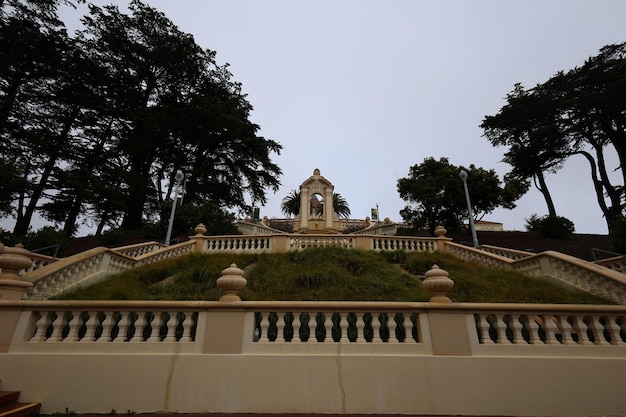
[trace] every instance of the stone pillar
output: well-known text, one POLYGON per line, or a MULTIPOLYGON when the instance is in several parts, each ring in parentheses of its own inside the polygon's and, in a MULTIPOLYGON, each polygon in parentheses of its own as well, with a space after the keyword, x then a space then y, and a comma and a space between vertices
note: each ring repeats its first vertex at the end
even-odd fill
POLYGON ((32 263, 30 256, 30 252, 20 244, 13 247, 6 247, 0 243, 0 300, 18 300, 22 299, 25 292, 28 288, 32 287, 32 283, 21 281, 17 273, 21 270, 28 268, 32 263))
POLYGON ((201 253, 206 252, 206 246, 205 248, 206 240, 204 239, 204 235, 207 230, 204 224, 200 222, 194 229, 197 235, 189 237, 195 243, 194 250, 195 253, 201 253))
POLYGON ((444 252, 446 252, 446 247, 445 243, 448 241, 452 241, 452 238, 446 238, 445 236, 447 232, 447 230, 442 226, 440 225, 435 228, 434 234, 435 233, 437 239, 436 243, 437 247, 437 251, 444 252))
POLYGON ((334 210, 333 199, 333 188, 329 187, 324 188, 325 194, 324 210, 325 222, 325 229, 329 230, 333 229, 334 210))
POLYGON ((301 195, 300 210, 300 230, 306 230, 308 227, 308 223, 310 214, 310 210, 309 191, 308 187, 301 187, 300 190, 301 195))

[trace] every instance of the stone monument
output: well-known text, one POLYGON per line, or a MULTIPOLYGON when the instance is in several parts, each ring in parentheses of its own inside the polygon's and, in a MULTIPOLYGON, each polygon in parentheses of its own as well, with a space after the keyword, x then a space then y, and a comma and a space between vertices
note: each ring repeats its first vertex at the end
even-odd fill
POLYGON ((303 182, 300 187, 300 210, 295 220, 294 229, 294 233, 306 233, 337 234, 342 232, 343 228, 341 222, 334 212, 333 201, 334 188, 333 184, 324 177, 320 175, 320 170, 316 168, 313 173, 313 175, 303 182))

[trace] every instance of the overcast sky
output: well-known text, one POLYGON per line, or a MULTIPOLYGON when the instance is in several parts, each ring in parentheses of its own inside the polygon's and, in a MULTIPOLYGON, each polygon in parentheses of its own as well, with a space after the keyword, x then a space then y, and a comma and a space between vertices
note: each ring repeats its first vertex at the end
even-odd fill
MULTIPOLYGON (((626 41, 626 1, 529 0, 525 1, 318 1, 314 2, 272 1, 149 0, 149 4, 165 13, 183 31, 193 34, 198 45, 216 51, 218 64, 229 63, 235 80, 241 82, 253 108, 252 121, 261 126, 261 135, 282 143, 283 153, 274 159, 283 172, 280 189, 261 210, 261 216, 280 217, 280 201, 318 168, 350 205, 354 219, 368 216, 371 208, 379 204, 381 217, 401 222, 399 212, 405 205, 397 193, 397 179, 408 175, 409 167, 429 157, 448 157, 451 164, 495 169, 501 178, 510 168, 500 161, 505 150, 491 147, 478 126, 486 115, 496 114, 517 81, 529 87, 545 81, 558 71, 571 69, 595 54, 604 45, 626 41)), ((607 233, 606 225, 594 196, 588 167, 581 156, 570 160, 559 173, 546 177, 559 215, 572 219, 578 233, 607 233)), ((503 223, 506 230, 523 230, 526 217, 547 214, 546 202, 534 188, 511 210, 498 210, 484 219, 503 223)), ((609 168, 617 168, 614 157, 609 168)))

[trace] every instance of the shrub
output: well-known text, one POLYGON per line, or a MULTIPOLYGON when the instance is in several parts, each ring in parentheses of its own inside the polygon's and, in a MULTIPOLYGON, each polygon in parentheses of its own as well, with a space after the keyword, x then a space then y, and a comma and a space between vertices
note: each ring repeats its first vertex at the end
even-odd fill
POLYGON ((566 217, 545 215, 540 217, 536 214, 532 214, 526 221, 526 231, 537 231, 541 233, 544 238, 565 239, 569 237, 575 230, 574 223, 566 217))

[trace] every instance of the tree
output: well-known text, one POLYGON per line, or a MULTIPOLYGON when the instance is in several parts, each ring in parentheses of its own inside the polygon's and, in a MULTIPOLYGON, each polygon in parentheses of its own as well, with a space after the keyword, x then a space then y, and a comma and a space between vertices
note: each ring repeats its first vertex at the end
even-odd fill
POLYGON ((201 49, 190 35, 182 32, 160 12, 138 1, 131 1, 128 16, 112 5, 101 8, 91 5, 89 15, 83 18, 84 29, 71 39, 56 17, 56 6, 64 1, 29 0, 24 2, 9 0, 0 3, 0 154, 10 165, 0 164, 0 171, 11 184, 0 186, 0 215, 16 215, 15 234, 24 235, 36 210, 50 221, 64 224, 63 229, 70 235, 85 218, 98 225, 98 233, 107 225, 120 225, 126 229, 138 229, 144 221, 156 222, 162 204, 172 196, 170 174, 181 168, 186 174, 187 202, 203 206, 208 200, 226 213, 230 210, 251 212, 253 206, 265 202, 267 189, 277 190, 281 171, 271 158, 282 150, 281 144, 258 135, 260 127, 250 121, 251 106, 226 65, 217 66, 214 51, 201 49))
POLYGON ((18 203, 3 214, 16 214, 14 233, 21 236, 27 233, 33 215, 41 198, 45 197, 51 179, 71 141, 71 130, 78 113, 76 108, 66 101, 64 92, 68 78, 65 71, 72 47, 64 27, 55 14, 59 1, 28 1, 24 2, 9 1, 0 3, 0 81, 0 154, 7 160, 11 160, 14 167, 14 178, 20 177, 8 194, 18 203))
POLYGON ((545 173, 555 173, 570 156, 581 155, 588 161, 596 198, 611 232, 614 222, 624 215, 625 203, 624 187, 626 177, 626 43, 603 46, 598 55, 588 59, 583 65, 566 72, 560 71, 548 80, 530 90, 524 90, 518 83, 512 93, 507 96, 507 103, 495 116, 486 116, 481 125, 487 137, 494 146, 509 146, 503 160, 513 166, 512 174, 521 178, 533 177, 538 188, 545 196, 550 218, 558 218, 543 178, 545 173), (606 167, 605 152, 611 146, 616 152, 620 161, 621 185, 614 185, 609 176, 610 168, 606 167))
POLYGON ((485 215, 500 207, 511 209, 515 207, 514 201, 518 199, 527 191, 529 186, 528 182, 514 177, 505 176, 505 182, 504 187, 494 170, 485 170, 472 165, 468 168, 457 167, 449 163, 448 158, 442 158, 438 161, 431 157, 425 159, 423 163, 410 167, 408 177, 398 179, 397 187, 401 198, 409 203, 400 213, 405 221, 417 229, 427 226, 432 234, 438 225, 442 225, 451 231, 457 230, 468 216, 467 208, 463 184, 459 176, 460 171, 464 170, 468 173, 467 182, 470 190, 472 207, 475 222, 479 220, 485 215))
POLYGON ((248 121, 251 107, 242 93, 240 84, 232 81, 227 66, 216 66, 214 52, 200 48, 189 34, 183 33, 161 13, 138 1, 132 1, 129 7, 131 15, 122 14, 115 6, 98 7, 90 6, 90 15, 84 19, 85 27, 79 38, 85 51, 105 68, 107 75, 106 97, 115 120, 116 131, 111 146, 124 160, 126 169, 121 176, 125 210, 122 227, 128 229, 139 228, 144 218, 155 214, 163 201, 160 191, 161 183, 180 168, 186 173, 188 194, 193 202, 200 204, 207 200, 224 207, 231 207, 250 212, 255 203, 265 203, 265 189, 278 189, 281 171, 271 160, 270 155, 283 149, 278 143, 256 135, 260 127, 248 121))
MULTIPOLYGON (((281 203, 281 212, 287 216, 297 216, 300 212, 300 208, 301 194, 299 190, 291 190, 289 194, 285 197, 283 199, 281 203)), ((333 193, 333 209, 335 216, 342 218, 349 218, 351 211, 345 198, 338 193, 333 193)), ((323 214, 324 207, 323 200, 319 204, 312 208, 319 217, 323 214)))
POLYGON ((564 159, 573 153, 569 140, 561 131, 558 122, 557 108, 551 96, 539 87, 530 91, 525 90, 521 84, 516 84, 514 90, 507 95, 507 103, 496 116, 486 116, 480 126, 484 131, 484 135, 495 146, 509 146, 509 150, 504 155, 503 161, 511 165, 512 169, 510 175, 522 180, 532 178, 535 186, 542 194, 546 202, 550 216, 556 216, 556 210, 545 180, 544 173, 557 171, 562 165, 564 159))

